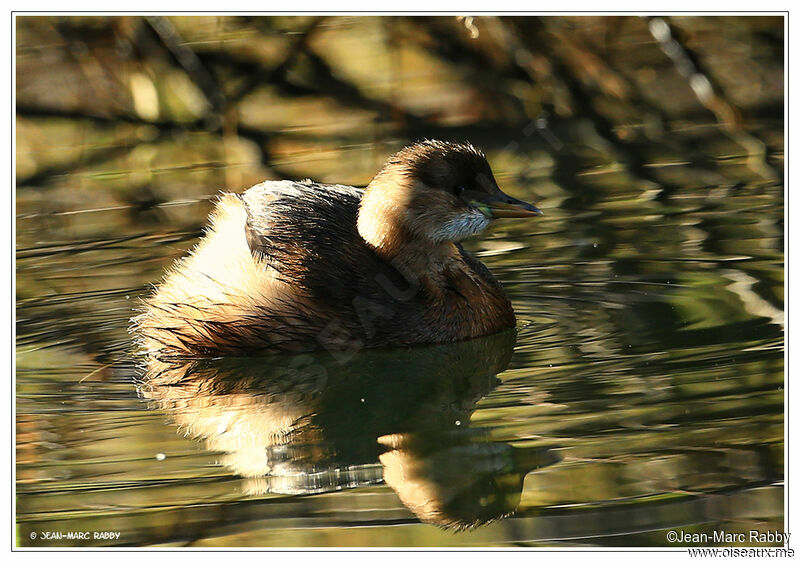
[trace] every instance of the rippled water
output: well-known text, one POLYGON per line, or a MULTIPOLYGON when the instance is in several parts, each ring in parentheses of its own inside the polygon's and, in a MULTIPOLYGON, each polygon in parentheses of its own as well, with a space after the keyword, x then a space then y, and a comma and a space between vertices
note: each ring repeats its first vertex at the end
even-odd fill
MULTIPOLYGON (((714 119, 674 127, 669 142, 696 147, 715 164, 703 171, 669 151, 650 154, 635 167, 602 142, 585 120, 577 117, 547 124, 562 146, 555 158, 540 146, 486 148, 500 186, 513 196, 537 200, 546 216, 528 221, 503 220, 467 244, 506 286, 518 316, 517 331, 453 345, 363 352, 345 361, 327 354, 298 357, 211 360, 174 365, 143 364, 132 353, 127 320, 166 267, 195 244, 221 180, 212 160, 198 167, 161 169, 150 159, 139 168, 62 175, 56 187, 17 189, 16 542, 28 546, 113 545, 268 546, 541 546, 545 545, 672 546, 666 532, 783 530, 784 426, 783 185, 753 162, 753 154, 714 119), (145 174, 145 183, 178 185, 168 198, 121 203, 96 186, 114 188, 116 175, 145 174), (87 540, 45 539, 44 532, 119 532, 87 540)), ((336 169, 367 171, 390 151, 368 142, 336 152, 336 169)), ((781 122, 764 118, 756 127, 770 147, 773 168, 782 168, 781 122)), ((330 158, 313 152, 286 161, 307 169, 330 158)))
MULTIPOLYGON (((487 240, 472 245, 508 288, 519 316, 519 333, 496 343, 365 354, 344 365, 302 361, 288 377, 285 367, 254 359, 233 367, 181 367, 194 376, 170 379, 171 386, 136 386, 126 329, 132 306, 163 266, 191 241, 187 233, 115 233, 115 237, 86 237, 76 230, 88 215, 94 227, 113 231, 120 211, 99 211, 42 222, 36 218, 19 218, 20 245, 18 256, 18 346, 17 397, 19 537, 34 531, 109 530, 123 534, 114 544, 171 543, 202 545, 528 545, 559 543, 664 545, 664 529, 781 529, 783 509, 783 351, 780 234, 773 221, 782 213, 778 195, 744 188, 718 205, 692 200, 660 212, 633 201, 598 200, 596 207, 609 212, 578 214, 552 207, 535 225, 500 225, 487 240), (449 498, 452 474, 475 471, 462 486, 479 508, 483 491, 475 482, 513 473, 509 503, 521 484, 521 501, 513 517, 459 536, 419 522, 404 504, 402 485, 385 484, 379 438, 397 434, 435 440, 432 454, 421 446, 400 463, 413 467, 412 485, 449 498), (510 452, 539 453, 557 453, 538 470, 516 465, 510 452)), ((205 203, 185 204, 204 212, 205 203)))

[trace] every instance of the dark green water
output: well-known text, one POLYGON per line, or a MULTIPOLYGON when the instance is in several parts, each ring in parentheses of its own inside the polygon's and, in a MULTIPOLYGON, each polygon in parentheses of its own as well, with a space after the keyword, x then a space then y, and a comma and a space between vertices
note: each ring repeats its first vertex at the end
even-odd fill
MULTIPOLYGON (((601 105, 604 94, 592 91, 623 141, 611 143, 598 114, 551 117, 533 132, 514 127, 453 125, 448 134, 484 146, 500 186, 516 197, 537 201, 546 216, 528 221, 501 220, 466 245, 504 282, 518 315, 517 332, 449 346, 361 353, 345 362, 326 356, 214 361, 176 366, 140 365, 132 354, 127 319, 167 266, 196 242, 218 189, 240 189, 274 174, 247 141, 222 141, 216 133, 190 130, 154 139, 149 124, 120 122, 110 126, 68 117, 18 117, 17 259, 16 484, 18 546, 154 545, 231 546, 687 546, 668 542, 667 532, 783 530, 784 376, 782 120, 756 108, 769 96, 732 98, 757 117, 733 127, 676 86, 653 102, 630 96, 631 113, 601 105), (118 538, 42 539, 42 533, 119 532, 118 538), (669 125, 655 139, 643 130, 658 105, 669 125), (97 163, 90 156, 120 144, 130 150, 97 163), (61 167, 77 148, 84 154, 79 167, 61 167), (145 368, 160 375, 156 383, 137 384, 145 368)), ((376 144, 357 110, 315 106, 286 97, 271 154, 279 170, 322 180, 363 184, 404 136, 376 144), (310 131, 290 129, 306 120, 310 131), (326 137, 326 147, 308 139, 326 137)), ((663 72, 665 84, 681 80, 639 19, 631 18, 618 33, 628 50, 606 51, 605 60, 663 72)), ((46 72, 49 48, 35 43, 38 22, 18 39, 17 66, 31 71, 17 80, 20 104, 37 102, 33 71, 46 72)), ((399 77, 426 89, 422 95, 409 86, 407 98, 431 100, 462 78, 431 73, 431 63, 410 58, 399 77)), ((333 19, 316 48, 384 36, 374 20, 333 19)), ((705 61, 746 71, 736 57, 755 57, 755 75, 769 77, 770 66, 755 55, 718 48, 705 61)), ((683 24, 698 42, 718 24, 692 20, 683 24)), ((564 32, 552 21, 544 38, 564 32)), ((586 37, 596 37, 596 24, 584 24, 586 37)), ((220 34, 219 24, 194 33, 220 34)))

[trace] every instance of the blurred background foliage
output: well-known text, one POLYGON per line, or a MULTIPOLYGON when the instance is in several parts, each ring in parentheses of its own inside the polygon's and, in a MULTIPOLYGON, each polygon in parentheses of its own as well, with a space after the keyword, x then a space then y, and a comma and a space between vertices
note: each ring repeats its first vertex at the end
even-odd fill
POLYGON ((600 17, 385 17, 308 15, 277 17, 211 16, 25 16, 16 18, 17 505, 20 543, 32 529, 124 529, 124 544, 165 543, 204 545, 665 545, 663 530, 675 525, 696 531, 782 527, 783 432, 784 24, 782 17, 600 17), (126 326, 138 299, 198 239, 218 191, 241 191, 263 179, 294 178, 365 186, 390 153, 421 137, 473 142, 485 151, 503 190, 536 203, 547 214, 534 222, 500 223, 467 245, 498 275, 513 299, 520 329, 511 366, 471 415, 473 426, 490 428, 495 441, 559 449, 564 462, 527 476, 517 517, 457 536, 417 522, 385 485, 309 498, 243 493, 238 478, 213 463, 215 455, 174 432, 158 411, 146 411, 130 382, 136 373, 126 326))
MULTIPOLYGON (((616 161, 636 179, 674 188, 669 167, 657 164, 679 160, 696 170, 696 185, 715 185, 754 177, 774 180, 781 176, 782 130, 762 121, 782 119, 782 22, 780 18, 693 17, 671 18, 605 17, 479 18, 431 17, 148 17, 25 17, 17 19, 18 186, 56 189, 67 180, 80 179, 80 195, 123 203, 126 192, 154 205, 180 194, 207 193, 218 186, 237 191, 270 176, 366 184, 389 152, 410 140, 426 137, 470 140, 491 153, 505 148, 518 162, 495 162, 502 171, 532 175, 530 160, 561 170, 574 136, 593 153, 580 169, 616 161), (740 178, 715 176, 715 153, 749 158, 740 178), (715 125, 725 134, 709 140, 715 125), (683 131, 703 123, 706 131, 683 131)), ((575 191, 576 179, 556 175, 562 189, 575 191)))

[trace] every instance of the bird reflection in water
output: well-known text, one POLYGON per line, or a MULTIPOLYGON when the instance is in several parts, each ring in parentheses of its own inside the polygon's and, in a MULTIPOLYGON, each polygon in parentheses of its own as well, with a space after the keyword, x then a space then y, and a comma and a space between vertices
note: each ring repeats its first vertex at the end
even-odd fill
POLYGON ((286 357, 235 358, 162 362, 151 358, 139 391, 191 437, 203 440, 207 449, 224 453, 223 464, 245 479, 247 493, 315 494, 385 482, 420 520, 455 529, 470 528, 511 514, 518 506, 525 474, 558 461, 558 456, 546 448, 522 448, 492 441, 487 430, 468 427, 477 402, 497 385, 497 374, 508 366, 515 340, 514 330, 470 341, 416 348, 362 351, 344 363, 324 354, 286 357))

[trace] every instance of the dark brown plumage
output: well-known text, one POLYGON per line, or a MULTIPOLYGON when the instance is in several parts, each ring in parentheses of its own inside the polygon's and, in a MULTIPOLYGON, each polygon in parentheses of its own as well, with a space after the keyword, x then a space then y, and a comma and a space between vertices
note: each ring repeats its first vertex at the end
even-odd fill
POLYGON ((540 213, 536 208, 507 196, 498 189, 484 155, 471 145, 426 141, 406 148, 392 156, 365 191, 347 186, 285 181, 263 182, 241 195, 223 195, 212 218, 212 228, 191 255, 177 264, 134 320, 134 328, 146 352, 171 355, 210 356, 273 351, 302 351, 318 348, 351 350, 366 347, 456 341, 497 332, 515 326, 513 310, 500 285, 482 263, 463 250, 458 241, 482 230, 494 216, 532 216, 540 213))

